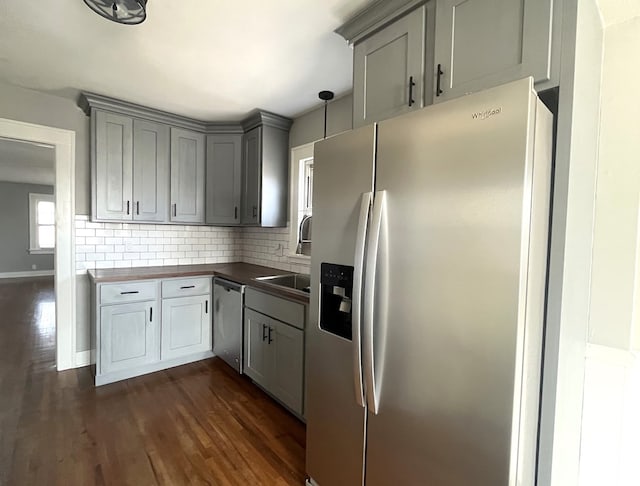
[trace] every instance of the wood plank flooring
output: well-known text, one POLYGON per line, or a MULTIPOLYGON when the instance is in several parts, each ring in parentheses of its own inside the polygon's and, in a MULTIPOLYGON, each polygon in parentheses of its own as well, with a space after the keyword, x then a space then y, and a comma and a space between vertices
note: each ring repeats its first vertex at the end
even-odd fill
POLYGON ((57 373, 55 369, 55 331, 53 285, 51 279, 0 280, 0 485, 284 485, 304 485, 305 428, 303 424, 279 406, 244 377, 239 376, 217 358, 97 388, 93 386, 89 368, 57 373))

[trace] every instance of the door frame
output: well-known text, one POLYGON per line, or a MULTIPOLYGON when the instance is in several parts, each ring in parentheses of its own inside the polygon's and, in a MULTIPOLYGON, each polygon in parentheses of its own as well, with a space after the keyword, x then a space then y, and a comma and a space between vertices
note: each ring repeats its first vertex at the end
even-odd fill
POLYGON ((51 146, 55 152, 55 237, 56 245, 54 253, 55 276, 54 280, 56 304, 56 367, 58 371, 75 368, 76 330, 76 290, 75 255, 75 131, 56 128, 0 118, 0 138, 14 139, 51 146))

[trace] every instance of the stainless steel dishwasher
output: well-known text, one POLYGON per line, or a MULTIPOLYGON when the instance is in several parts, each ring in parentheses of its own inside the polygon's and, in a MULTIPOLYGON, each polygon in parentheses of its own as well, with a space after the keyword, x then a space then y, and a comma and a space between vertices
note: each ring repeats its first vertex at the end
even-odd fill
POLYGON ((242 355, 243 343, 243 320, 244 292, 245 286, 216 276, 214 280, 213 297, 213 308, 214 354, 220 357, 237 371, 242 374, 243 359, 242 355))

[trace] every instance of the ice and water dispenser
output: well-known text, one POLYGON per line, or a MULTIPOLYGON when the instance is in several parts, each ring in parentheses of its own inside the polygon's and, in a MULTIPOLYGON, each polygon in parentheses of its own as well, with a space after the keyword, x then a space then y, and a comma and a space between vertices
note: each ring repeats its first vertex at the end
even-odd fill
POLYGON ((351 322, 352 316, 353 274, 354 267, 327 263, 321 263, 321 275, 320 282, 321 286, 320 305, 320 328, 331 333, 350 340, 352 339, 352 326, 351 322))

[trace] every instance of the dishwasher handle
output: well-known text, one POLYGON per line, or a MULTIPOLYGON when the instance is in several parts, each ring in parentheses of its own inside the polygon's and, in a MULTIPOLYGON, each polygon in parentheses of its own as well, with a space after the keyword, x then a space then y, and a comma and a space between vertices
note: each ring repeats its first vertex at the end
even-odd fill
POLYGON ((227 291, 233 291, 243 293, 244 291, 244 285, 231 281, 217 277, 214 280, 214 284, 223 288, 227 291))

